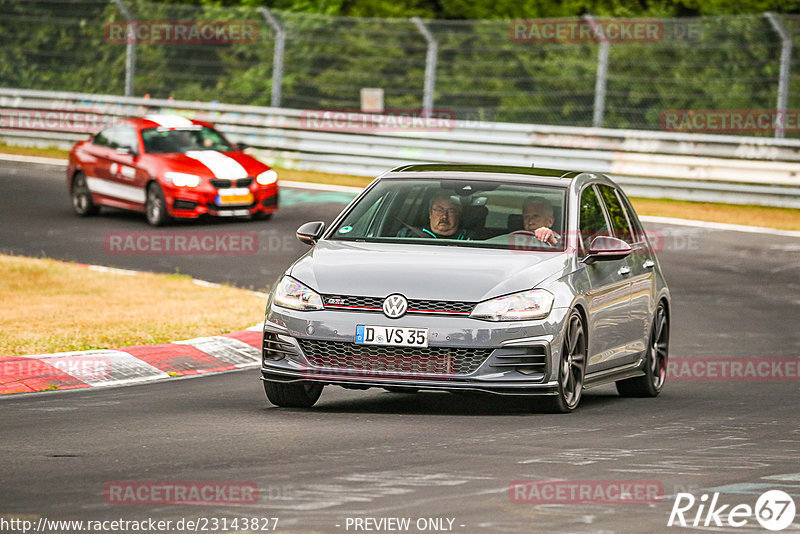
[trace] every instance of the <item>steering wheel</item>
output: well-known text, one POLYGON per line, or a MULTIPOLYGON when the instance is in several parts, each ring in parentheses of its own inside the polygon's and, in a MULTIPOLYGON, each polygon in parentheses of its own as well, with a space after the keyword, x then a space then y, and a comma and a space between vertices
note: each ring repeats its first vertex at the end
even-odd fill
POLYGON ((520 237, 526 239, 534 239, 543 246, 551 248, 557 246, 548 242, 540 240, 535 234, 534 232, 526 230, 518 230, 512 232, 508 234, 509 238, 512 239, 520 237))
POLYGON ((409 224, 395 215, 394 218, 399 222, 406 228, 416 235, 418 237, 426 238, 430 237, 423 232, 409 224))

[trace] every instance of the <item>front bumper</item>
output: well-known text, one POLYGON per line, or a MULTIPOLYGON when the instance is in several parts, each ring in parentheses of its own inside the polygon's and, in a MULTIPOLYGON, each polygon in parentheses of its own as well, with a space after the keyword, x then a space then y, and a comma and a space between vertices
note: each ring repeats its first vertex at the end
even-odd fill
POLYGON ((408 314, 400 319, 388 319, 381 313, 324 310, 303 312, 272 306, 265 321, 261 371, 263 380, 284 383, 309 381, 358 389, 373 387, 411 388, 425 390, 470 391, 519 396, 556 394, 558 389, 552 361, 558 361, 562 344, 563 323, 569 310, 555 308, 546 320, 507 323, 483 321, 470 318, 408 314), (413 349, 354 344, 355 328, 358 324, 374 324, 401 327, 427 327, 430 347, 413 349))
POLYGON ((278 208, 278 189, 276 185, 270 186, 252 186, 249 191, 253 198, 252 202, 244 204, 220 205, 216 203, 218 190, 211 188, 192 188, 164 187, 165 198, 170 215, 177 218, 196 218, 202 215, 209 215, 223 217, 238 217, 259 214, 267 214, 275 212, 278 208))

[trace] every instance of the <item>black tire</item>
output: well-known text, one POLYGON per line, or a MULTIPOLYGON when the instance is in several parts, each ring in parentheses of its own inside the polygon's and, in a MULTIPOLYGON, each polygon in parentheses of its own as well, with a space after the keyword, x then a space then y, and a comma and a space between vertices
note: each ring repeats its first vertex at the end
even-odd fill
POLYGON ((81 217, 94 215, 99 212, 99 206, 95 205, 92 199, 85 175, 79 172, 74 176, 72 185, 71 196, 73 208, 76 214, 81 217))
POLYGON ((273 404, 279 407, 306 408, 312 407, 318 400, 323 390, 324 384, 309 382, 287 384, 274 382, 264 381, 264 390, 269 401, 273 404))
POLYGON ((255 220, 262 221, 266 221, 271 219, 273 215, 273 213, 256 212, 256 213, 252 214, 252 219, 255 220))
POLYGON ((152 182, 147 188, 146 197, 146 217, 149 224, 153 226, 163 226, 169 221, 170 217, 167 211, 166 202, 162 191, 160 187, 156 182, 152 182))
POLYGON ((615 382, 616 387, 619 394, 624 397, 655 397, 659 395, 666 380, 669 342, 669 320, 664 303, 662 301, 657 307, 648 341, 645 362, 645 375, 615 382))
POLYGON ((574 410, 579 404, 582 394, 585 372, 587 348, 585 329, 582 316, 576 309, 569 314, 562 351, 558 363, 557 373, 558 389, 557 395, 548 396, 536 399, 534 405, 537 409, 551 413, 568 413, 574 410))

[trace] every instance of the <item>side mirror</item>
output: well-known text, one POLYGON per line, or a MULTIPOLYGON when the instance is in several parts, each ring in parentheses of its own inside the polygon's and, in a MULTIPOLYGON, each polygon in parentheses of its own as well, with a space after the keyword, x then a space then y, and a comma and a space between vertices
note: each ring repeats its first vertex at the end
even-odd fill
POLYGON ((597 261, 601 261, 618 260, 626 257, 632 253, 632 249, 630 245, 623 241, 617 238, 605 236, 598 236, 593 239, 589 247, 588 255, 583 260, 584 263, 590 265, 597 261))
POLYGON ((325 228, 325 223, 321 221, 317 221, 313 222, 309 222, 302 225, 296 230, 296 237, 302 242, 309 245, 314 245, 322 235, 325 228))

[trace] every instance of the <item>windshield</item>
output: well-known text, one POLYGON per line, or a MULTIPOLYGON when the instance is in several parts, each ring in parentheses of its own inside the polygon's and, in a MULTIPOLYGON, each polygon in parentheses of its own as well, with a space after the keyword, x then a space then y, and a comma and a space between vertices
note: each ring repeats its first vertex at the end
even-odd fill
POLYGON ((146 153, 182 153, 190 151, 207 150, 229 152, 235 149, 217 130, 199 125, 185 128, 165 128, 161 127, 142 130, 142 138, 146 153))
POLYGON ((546 251, 563 251, 565 247, 564 230, 566 188, 560 187, 490 181, 449 179, 444 180, 396 179, 383 179, 354 205, 338 226, 333 229, 330 239, 336 240, 374 242, 410 242, 429 245, 472 246, 507 249, 546 251))

